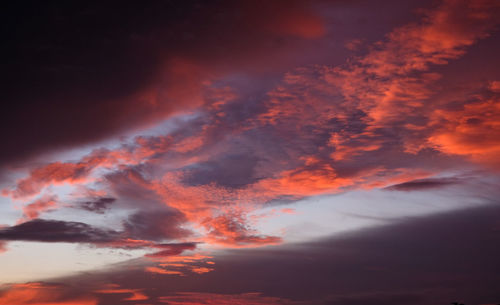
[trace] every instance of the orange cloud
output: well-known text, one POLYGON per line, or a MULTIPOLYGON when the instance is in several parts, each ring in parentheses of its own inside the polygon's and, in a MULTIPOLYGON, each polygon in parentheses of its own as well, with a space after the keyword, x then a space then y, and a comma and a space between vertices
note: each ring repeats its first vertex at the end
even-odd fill
POLYGON ((175 275, 184 276, 185 274, 183 272, 174 270, 167 270, 162 268, 156 267, 147 267, 146 266, 145 271, 152 273, 159 274, 171 275, 175 275))
POLYGON ((494 164, 499 165, 500 155, 500 98, 497 96, 489 98, 480 98, 479 100, 466 104, 460 109, 444 110, 446 109, 437 110, 433 113, 432 122, 434 131, 428 139, 431 146, 447 154, 468 156, 473 160, 489 164, 494 164))
POLYGON ((285 171, 279 174, 278 178, 274 178, 263 180, 259 182, 259 187, 265 191, 273 193, 276 196, 290 195, 299 197, 317 195, 330 192, 338 192, 341 187, 352 185, 353 181, 351 179, 339 177, 332 166, 326 163, 318 162, 312 166, 306 166, 291 170, 285 171))
POLYGON ((202 267, 194 267, 190 270, 193 272, 198 274, 202 274, 210 272, 216 270, 212 268, 202 267))
POLYGON ((270 236, 260 235, 254 230, 247 225, 246 215, 240 211, 234 211, 215 216, 206 218, 202 223, 208 232, 205 241, 218 244, 235 247, 250 247, 255 246, 277 244, 281 243, 281 238, 274 236, 270 236))
POLYGON ((162 274, 179 275, 184 276, 189 271, 193 273, 200 274, 206 273, 216 270, 213 268, 209 268, 216 264, 215 263, 207 260, 213 258, 213 257, 196 253, 198 254, 190 255, 164 256, 163 257, 157 256, 145 256, 149 259, 157 263, 157 266, 146 267, 145 271, 152 273, 162 274), (203 264, 211 266, 203 266, 203 264))
MULTIPOLYGON (((381 128, 394 128, 395 124, 404 124, 412 120, 424 121, 428 106, 436 106, 436 101, 429 100, 435 93, 431 86, 442 76, 428 71, 432 66, 447 64, 450 60, 460 58, 465 52, 465 48, 486 37, 498 21, 496 14, 500 7, 496 1, 462 1, 448 0, 435 9, 425 12, 422 21, 401 27, 390 33, 385 40, 376 43, 367 55, 353 59, 347 66, 334 68, 324 74, 325 80, 333 86, 338 88, 343 95, 345 107, 355 108, 363 111, 367 116, 361 119, 366 125, 365 131, 374 132, 381 128)), ((374 150, 381 144, 372 138, 367 147, 374 150)), ((348 149, 346 153, 351 154, 354 150, 348 149)), ((339 140, 333 137, 334 143, 339 140)))
POLYGON ((108 164, 113 161, 110 157, 107 150, 95 151, 89 155, 84 157, 78 163, 64 162, 55 162, 34 169, 30 173, 28 177, 17 181, 16 187, 12 190, 6 192, 14 198, 20 198, 34 195, 38 193, 45 187, 53 184, 74 183, 85 181, 91 173, 96 167, 108 164))
POLYGON ((147 300, 150 298, 144 294, 141 289, 131 289, 117 288, 117 285, 107 285, 110 287, 93 291, 96 293, 105 294, 121 294, 130 295, 127 297, 123 298, 123 301, 138 301, 147 300))
POLYGON ((8 285, 6 289, 0 290, 0 305, 12 305, 14 304, 19 305, 97 305, 97 300, 93 297, 80 296, 74 297, 65 295, 63 287, 56 285, 49 285, 41 283, 29 283, 25 284, 8 285))

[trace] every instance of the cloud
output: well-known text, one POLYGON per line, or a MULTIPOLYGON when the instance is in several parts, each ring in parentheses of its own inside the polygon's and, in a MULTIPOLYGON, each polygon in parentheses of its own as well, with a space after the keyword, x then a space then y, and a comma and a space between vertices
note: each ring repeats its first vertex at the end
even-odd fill
POLYGON ((118 237, 119 233, 115 231, 95 228, 80 222, 70 222, 55 220, 35 219, 9 227, 0 228, 0 240, 11 241, 31 241, 48 242, 93 243, 103 243, 112 241, 118 237))
POLYGON ((100 197, 96 199, 91 201, 87 201, 79 203, 76 207, 81 209, 100 214, 104 214, 106 210, 108 210, 110 205, 114 203, 116 200, 116 198, 110 197, 100 197))
POLYGON ((224 305, 231 305, 235 304, 242 305, 277 305, 294 304, 294 302, 284 299, 273 297, 267 297, 263 296, 259 293, 228 294, 201 293, 193 292, 182 292, 175 295, 160 297, 159 302, 174 305, 186 304, 199 305, 205 304, 208 305, 213 305, 217 304, 224 305))
POLYGON ((193 272, 198 274, 202 274, 214 271, 215 270, 214 268, 200 267, 194 267, 190 270, 193 272))
POLYGON ((343 305, 359 305, 364 304, 383 305, 387 304, 388 305, 417 304, 421 304, 424 299, 422 295, 409 293, 405 294, 406 293, 374 293, 374 294, 343 296, 336 297, 332 302, 336 304, 343 305))
POLYGON ((342 234, 325 239, 295 245, 291 244, 268 249, 233 250, 226 261, 222 258, 217 259, 217 268, 210 279, 215 281, 228 280, 236 287, 242 287, 269 294, 286 296, 293 299, 317 300, 319 305, 329 301, 335 304, 356 304, 364 299, 383 304, 426 304, 430 302, 441 303, 460 298, 472 304, 493 302, 500 297, 493 287, 498 278, 494 257, 500 250, 498 246, 498 204, 404 220, 389 225, 342 234), (281 283, 270 287, 260 283, 264 269, 268 283, 281 283), (245 274, 237 281, 224 270, 245 274))
POLYGON ((185 237, 189 231, 178 227, 179 223, 171 222, 171 217, 176 215, 169 213, 159 214, 148 219, 152 214, 147 213, 145 214, 135 214, 131 216, 129 222, 125 223, 123 231, 118 231, 107 229, 103 229, 79 222, 39 219, 41 218, 34 219, 20 223, 14 226, 0 228, 0 241, 24 241, 47 242, 60 242, 90 244, 99 247, 104 247, 128 249, 136 249, 140 248, 153 249, 159 249, 159 251, 145 256, 150 257, 162 257, 178 255, 187 250, 194 250, 196 247, 196 243, 158 243, 160 241, 185 237), (153 223, 147 223, 150 219, 153 223), (139 239, 140 236, 145 239, 139 239))
POLYGON ((212 256, 204 255, 197 253, 190 255, 180 255, 182 250, 194 250, 194 248, 188 244, 180 244, 172 249, 147 255, 145 257, 157 263, 157 266, 146 267, 144 271, 159 274, 168 274, 173 275, 186 276, 189 271, 194 274, 202 274, 214 271, 214 262, 207 260, 213 258, 212 256))
MULTIPOLYGON (((485 134, 480 135, 467 125, 457 126, 461 121, 457 115, 450 119, 449 133, 428 136, 429 132, 439 132, 439 124, 434 123, 435 112, 440 113, 447 107, 451 108, 437 91, 440 86, 450 85, 439 82, 443 75, 434 71, 438 65, 446 65, 452 60, 462 57, 466 52, 466 48, 489 36, 498 21, 493 17, 500 8, 494 1, 444 1, 433 10, 426 10, 421 21, 397 28, 387 35, 386 39, 375 44, 366 55, 356 58, 344 67, 333 68, 331 72, 325 74, 326 79, 334 86, 338 86, 344 98, 343 104, 360 110, 365 114, 361 120, 366 124, 363 133, 367 142, 361 147, 361 153, 366 146, 372 150, 379 149, 384 142, 395 146, 394 139, 382 135, 388 128, 399 129, 391 135, 403 142, 405 151, 411 153, 416 153, 430 146, 426 141, 434 142, 433 148, 449 153, 453 151, 458 152, 460 144, 464 145, 463 155, 474 155, 473 151, 467 148, 467 142, 459 143, 461 134, 451 135, 461 131, 474 133, 478 141, 487 141, 489 135, 485 134)), ((352 147, 352 134, 343 132, 334 137, 336 147, 352 147)), ((359 138, 359 133, 353 137, 359 138)), ((351 148, 347 153, 352 154, 351 148)))
POLYGON ((219 215, 205 219, 202 223, 208 231, 207 237, 207 241, 228 246, 238 247, 266 245, 278 244, 282 242, 282 238, 275 236, 269 236, 257 234, 257 232, 248 226, 245 217, 246 215, 236 212, 219 215))
POLYGON ((154 240, 177 239, 187 237, 192 234, 189 230, 181 227, 186 221, 186 219, 184 215, 176 211, 162 210, 152 210, 148 211, 140 211, 130 216, 124 223, 124 230, 129 237, 140 239, 154 240))
POLYGON ((418 191, 430 189, 436 189, 452 185, 455 185, 460 183, 459 179, 451 177, 445 177, 443 178, 437 178, 419 179, 405 182, 389 186, 389 187, 384 188, 388 190, 401 191, 418 191))
POLYGON ((72 295, 71 290, 64 286, 32 282, 34 283, 18 284, 10 285, 0 290, 0 304, 37 305, 45 305, 49 304, 60 305, 98 305, 97 299, 90 295, 72 295))
POLYGON ((131 289, 119 288, 119 285, 107 285, 106 287, 98 290, 93 291, 96 293, 103 294, 119 294, 130 295, 122 299, 124 301, 142 301, 147 300, 150 298, 148 296, 144 295, 140 289, 131 289))
MULTIPOLYGON (((500 299, 496 289, 498 281, 498 206, 482 206, 463 211, 392 222, 383 226, 300 244, 283 244, 282 237, 257 229, 263 216, 254 213, 264 207, 309 197, 358 190, 427 191, 461 184, 463 179, 439 176, 481 164, 497 171, 499 148, 498 78, 468 83, 467 70, 481 70, 470 63, 469 53, 479 41, 494 38, 499 6, 494 0, 462 1, 446 0, 418 11, 416 21, 398 26, 377 42, 365 37, 348 40, 357 53, 339 66, 337 56, 316 59, 313 50, 339 41, 321 38, 342 25, 342 18, 324 19, 337 13, 336 7, 316 2, 276 1, 252 2, 182 3, 172 8, 169 3, 89 6, 76 10, 69 4, 53 12, 41 7, 33 12, 20 11, 19 21, 34 19, 41 27, 15 27, 20 39, 8 44, 18 55, 9 58, 6 100, 13 108, 0 114, 4 139, 12 139, 0 153, 0 165, 16 166, 15 162, 44 152, 82 145, 145 127, 180 113, 182 117, 152 131, 154 135, 119 138, 113 149, 97 149, 79 159, 28 166, 29 173, 2 191, 16 201, 43 194, 54 185, 100 189, 98 193, 89 192, 72 202, 81 209, 107 215, 110 207, 134 210, 119 221, 123 228, 110 230, 79 222, 39 219, 40 214, 56 207, 55 198, 43 196, 24 206, 23 224, 0 228, 0 252, 8 241, 69 242, 124 249, 144 249, 151 251, 138 261, 139 267, 104 273, 124 285, 95 287, 97 298, 111 304, 130 301, 205 304, 285 304, 301 301, 306 304, 411 304, 448 303, 462 294, 468 303, 490 303, 500 299), (184 254, 197 249, 198 243, 223 246, 220 256, 184 254), (452 78, 454 61, 467 65, 452 78), (299 62, 316 63, 296 68, 299 62), (60 21, 45 24, 42 19, 60 21)), ((341 0, 342 16, 356 15, 358 3, 347 5, 341 0)), ((287 214, 291 209, 274 209, 287 214)))
POLYGON ((497 126, 500 119, 500 95, 492 91, 488 91, 481 94, 476 94, 472 101, 465 102, 456 109, 436 109, 432 115, 432 122, 433 132, 429 135, 428 140, 431 146, 447 154, 467 156, 473 160, 488 165, 498 166, 498 158, 500 155, 500 147, 497 139, 500 135, 500 128, 497 126))
POLYGON ((55 209, 57 206, 57 196, 54 195, 50 196, 47 195, 27 205, 22 208, 23 215, 19 222, 22 222, 32 220, 38 218, 41 213, 49 211, 55 209))
MULTIPOLYGON (((11 138, 8 146, 0 152, 0 163, 4 166, 13 161, 20 161, 40 153, 97 141, 124 131, 143 127, 180 112, 192 110, 205 102, 204 89, 214 80, 222 75, 243 69, 250 73, 294 65, 296 59, 275 56, 285 48, 292 48, 300 42, 318 38, 327 32, 322 18, 312 9, 313 5, 301 2, 273 0, 262 4, 262 9, 257 9, 251 1, 210 3, 187 2, 181 4, 159 3, 137 3, 118 6, 113 4, 97 5, 89 3, 84 7, 69 5, 59 6, 57 13, 45 6, 36 4, 29 7, 14 4, 5 9, 8 15, 23 16, 18 19, 4 18, 5 27, 24 29, 8 36, 9 47, 6 51, 10 60, 5 69, 7 75, 4 99, 9 106, 2 111, 0 131, 9 130, 15 125, 16 136, 11 138), (100 31, 93 28, 93 24, 100 24, 100 31), (228 13, 220 14, 221 7, 228 13)), ((1 137, 11 137, 10 132, 4 132, 1 137)))
MULTIPOLYGON (((282 7, 281 2, 266 4, 267 10, 256 12, 252 5, 228 4, 232 13, 221 17, 208 5, 198 14, 190 4, 180 7, 179 19, 192 13, 199 17, 180 31, 187 36, 179 39, 175 20, 165 20, 138 30, 133 36, 145 43, 143 51, 164 49, 163 43, 180 40, 185 41, 173 51, 167 48, 163 58, 151 58, 160 69, 142 85, 113 99, 112 105, 98 103, 108 111, 97 111, 92 105, 103 99, 97 98, 89 106, 91 113, 106 116, 107 120, 89 139, 77 139, 74 144, 86 143, 121 129, 140 125, 181 112, 196 109, 191 118, 179 121, 174 130, 160 135, 138 136, 112 149, 98 149, 78 160, 48 163, 35 168, 4 193, 16 199, 35 195, 54 184, 88 184, 104 189, 123 206, 140 210, 123 221, 123 239, 108 241, 128 247, 184 238, 190 234, 183 226, 192 226, 200 241, 231 247, 250 247, 281 243, 281 238, 255 230, 258 219, 249 216, 267 204, 359 189, 384 188, 393 184, 392 189, 423 189, 439 185, 433 179, 443 171, 468 165, 459 157, 483 156, 492 161, 497 154, 493 137, 478 135, 486 130, 495 130, 495 83, 488 80, 487 94, 473 101, 454 101, 456 105, 438 95, 440 80, 447 75, 437 69, 465 56, 467 48, 491 34, 496 24, 497 3, 486 1, 444 1, 431 9, 421 10, 417 21, 398 27, 340 66, 314 65, 288 69, 280 81, 266 74, 259 83, 252 78, 253 66, 262 73, 276 66, 261 57, 270 52, 276 38, 292 41, 318 39, 328 31, 327 24, 307 5, 297 2, 282 7), (259 34, 244 36, 246 41, 231 41, 235 33, 259 34), (252 70, 242 75, 233 73, 243 67, 252 70), (261 38, 270 43, 271 47, 260 45, 261 38), (476 117, 482 111, 488 114, 480 120, 476 117), (163 29, 173 26, 169 35, 163 29), (150 46, 153 40, 162 46, 150 46), (211 24, 203 30, 201 24, 211 24)), ((88 198, 86 210, 105 211, 106 199, 88 198)), ((124 46, 138 46, 127 35, 124 46)), ((56 138, 53 144, 71 145, 62 138, 56 138)))
POLYGON ((162 268, 156 267, 146 267, 145 270, 147 272, 156 274, 169 275, 177 275, 182 276, 186 275, 181 271, 173 270, 167 270, 162 268))
POLYGON ((460 299, 466 304, 494 304, 500 297, 496 289, 500 274, 496 258, 500 253, 498 216, 500 212, 499 205, 495 203, 456 211, 401 220, 384 225, 296 244, 285 244, 270 248, 239 249, 227 250, 213 258, 196 254, 149 258, 159 265, 134 267, 133 262, 101 272, 92 272, 73 276, 60 280, 92 291, 102 289, 127 289, 119 293, 99 294, 98 299, 113 304, 119 303, 137 291, 149 298, 148 303, 157 305, 163 301, 225 304, 272 302, 269 304, 335 304, 352 305, 370 301, 376 304, 406 304, 410 305, 443 304, 460 299), (208 261, 215 261, 217 267, 212 271, 200 275, 195 273, 198 267, 211 268, 208 261), (102 286, 110 281, 120 286, 112 287, 102 286))
POLYGON ((182 254, 185 250, 194 250, 196 245, 196 244, 185 243, 181 244, 173 244, 169 250, 168 245, 159 245, 159 247, 164 246, 167 250, 145 255, 145 258, 153 262, 156 266, 148 266, 144 269, 146 272, 160 274, 184 276, 209 273, 214 271, 215 262, 209 260, 213 258, 212 256, 196 253, 190 255, 182 254))
POLYGON ((78 162, 55 162, 40 166, 32 170, 27 178, 21 179, 16 182, 16 186, 11 190, 3 190, 5 194, 10 195, 14 198, 21 198, 38 194, 46 187, 50 185, 57 184, 84 182, 95 168, 111 162, 113 158, 109 155, 107 150, 96 150, 84 157, 78 162))
POLYGON ((212 183, 222 187, 231 188, 241 188, 251 184, 258 180, 254 173, 258 160, 255 156, 248 154, 236 155, 225 155, 213 160, 204 162, 200 162, 186 169, 187 172, 183 178, 182 182, 191 185, 204 185, 212 183))
POLYGON ((178 243, 176 244, 159 244, 155 245, 155 248, 163 249, 161 251, 150 254, 146 254, 145 257, 154 258, 160 258, 179 255, 183 252, 187 250, 193 250, 197 247, 195 243, 178 243))

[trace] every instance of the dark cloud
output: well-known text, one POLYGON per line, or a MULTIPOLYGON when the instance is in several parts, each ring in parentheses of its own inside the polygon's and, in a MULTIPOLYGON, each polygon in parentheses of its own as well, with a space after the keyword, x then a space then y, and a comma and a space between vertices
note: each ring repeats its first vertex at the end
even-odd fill
POLYGON ((390 186, 384 189, 390 190, 397 191, 416 191, 432 189, 437 189, 453 185, 459 184, 461 183, 460 179, 452 177, 445 177, 443 178, 439 178, 419 179, 406 182, 390 186))
POLYGON ((213 161, 203 162, 197 164, 188 169, 186 175, 183 180, 185 184, 196 186, 214 183, 221 187, 236 188, 240 188, 258 181, 258 177, 255 177, 255 168, 258 161, 257 157, 249 153, 247 154, 223 156, 213 161))
MULTIPOLYGON (((174 276, 160 276, 152 278, 141 269, 121 268, 115 271, 82 275, 68 279, 68 283, 88 283, 81 287, 103 282, 103 275, 107 281, 133 289, 139 289, 152 300, 148 303, 156 304, 154 300, 163 296, 172 295, 179 291, 206 292, 228 295, 259 291, 265 296, 291 299, 299 304, 330 304, 351 305, 368 303, 373 304, 447 304, 458 299, 467 304, 494 304, 500 299, 496 288, 499 280, 500 266, 496 259, 500 254, 500 209, 498 205, 491 205, 426 217, 420 217, 381 227, 367 229, 313 242, 262 249, 228 251, 214 258, 216 270, 199 276, 182 277, 174 276)), ((58 236, 60 230, 86 232, 85 236, 73 233, 55 239, 62 241, 84 240, 89 241, 103 240, 102 234, 81 224, 36 220, 29 223, 39 231, 44 231, 37 236, 47 235, 58 236), (44 230, 44 225, 52 228, 44 230)), ((174 255, 196 248, 194 243, 158 244, 159 252, 151 254, 151 259, 174 255)), ((25 224, 1 230, 1 239, 20 239, 39 240, 48 238, 32 237, 26 238, 29 225, 25 224)))
POLYGON ((374 305, 396 305, 409 304, 407 305, 416 304, 422 304, 425 298, 421 295, 408 293, 409 294, 401 293, 386 293, 378 294, 376 293, 374 294, 343 296, 335 297, 335 299, 326 303, 333 305, 363 305, 367 304, 374 305))
POLYGON ((70 222, 54 220, 35 219, 13 226, 0 229, 0 240, 13 241, 27 241, 50 242, 88 243, 104 243, 112 241, 119 237, 119 232, 96 228, 84 223, 78 222, 70 222))
POLYGON ((214 2, 196 1, 149 1, 145 3, 112 1, 104 4, 95 2, 65 3, 54 1, 24 5, 11 3, 2 9, 3 45, 2 80, 5 90, 1 91, 3 100, 0 123, 1 136, 8 139, 0 153, 0 163, 4 165, 43 152, 98 140, 124 130, 144 125, 200 103, 201 84, 208 74, 218 76, 221 72, 244 68, 248 72, 269 71, 277 67, 290 66, 299 56, 282 57, 275 55, 302 40, 306 41, 322 36, 325 31, 322 19, 313 12, 310 3, 277 0, 261 2, 258 10, 252 1, 235 2, 219 0, 214 2), (12 137, 13 128, 17 133, 12 137))
POLYGON ((160 198, 153 191, 149 190, 147 186, 150 184, 147 173, 148 171, 140 166, 130 166, 123 169, 114 171, 104 176, 104 183, 110 187, 115 193, 122 197, 129 198, 134 201, 134 206, 138 201, 143 203, 148 202, 152 202, 153 204, 157 204, 160 198))
POLYGON ((186 221, 183 215, 177 212, 159 210, 155 211, 139 212, 130 216, 123 224, 123 231, 117 231, 106 229, 97 228, 84 223, 78 222, 53 220, 39 219, 35 219, 13 226, 0 228, 0 241, 27 241, 50 242, 87 243, 103 246, 127 248, 150 247, 164 249, 165 253, 175 251, 182 248, 189 249, 195 246, 194 244, 158 244, 152 241, 159 241, 180 238, 189 236, 192 232, 180 226, 186 221), (129 242, 128 239, 138 240, 137 243, 129 242))
POLYGON ((95 199, 95 200, 82 202, 77 205, 77 208, 100 214, 104 214, 105 211, 108 210, 110 205, 116 201, 116 198, 110 197, 102 197, 95 199))
POLYGON ((448 304, 459 299, 465 304, 497 304, 500 298, 497 287, 500 280, 500 265, 496 258, 500 256, 500 205, 490 205, 436 215, 405 220, 385 226, 366 229, 311 242, 256 249, 245 249, 226 251, 211 259, 215 262, 214 270, 201 276, 190 276, 160 275, 153 277, 141 268, 121 268, 103 273, 91 273, 63 280, 78 285, 86 283, 112 282, 128 288, 140 289, 152 299, 148 302, 156 305, 155 300, 165 296, 175 295, 179 291, 198 293, 209 292, 214 294, 231 295, 257 291, 266 297, 286 298, 296 302, 291 304, 324 305, 390 304, 409 305, 448 304))
POLYGON ((186 222, 185 216, 179 212, 167 210, 150 210, 146 211, 140 211, 130 216, 123 224, 126 235, 137 239, 156 240, 156 241, 181 238, 189 236, 192 233, 187 229, 182 228, 181 225, 186 222))

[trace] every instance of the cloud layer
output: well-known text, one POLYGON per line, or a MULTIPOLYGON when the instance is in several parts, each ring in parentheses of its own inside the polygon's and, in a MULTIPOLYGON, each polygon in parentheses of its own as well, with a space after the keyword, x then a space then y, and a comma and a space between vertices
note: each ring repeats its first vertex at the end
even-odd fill
POLYGON ((482 305, 498 301, 494 287, 499 271, 493 259, 498 251, 498 192, 500 149, 500 73, 491 67, 498 66, 500 4, 495 0, 395 1, 374 4, 363 1, 249 1, 113 3, 11 5, 4 10, 6 62, 0 128, 5 144, 0 152, 0 186, 6 225, 0 225, 0 253, 28 242, 61 243, 142 254, 122 265, 125 269, 67 279, 84 284, 82 289, 40 282, 6 286, 0 294, 0 305, 18 298, 21 304, 202 304, 421 304, 451 302, 452 296, 482 305), (335 225, 340 232, 342 224, 317 223, 312 215, 325 212, 313 204, 318 197, 339 205, 351 204, 346 193, 366 193, 367 209, 385 211, 383 198, 404 198, 400 206, 392 206, 396 214, 413 215, 414 211, 397 212, 416 202, 415 213, 426 216, 414 219, 379 215, 381 226, 313 241, 290 245, 286 230, 329 234, 324 227, 335 225), (468 204, 469 209, 455 212, 457 198, 468 204), (291 214, 290 203, 311 212, 291 214), (447 214, 431 214, 446 205, 447 214))

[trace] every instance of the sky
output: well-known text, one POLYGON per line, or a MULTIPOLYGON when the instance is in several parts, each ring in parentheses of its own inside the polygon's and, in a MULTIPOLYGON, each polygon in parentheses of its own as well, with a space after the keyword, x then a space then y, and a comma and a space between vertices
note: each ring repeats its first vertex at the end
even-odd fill
POLYGON ((469 305, 500 304, 500 69, 500 2, 493 0, 370 0, 113 1, 47 1, 7 4, 0 10, 3 42, 0 134, 3 144, 0 150, 0 305, 226 305, 436 305, 457 302, 469 305))

